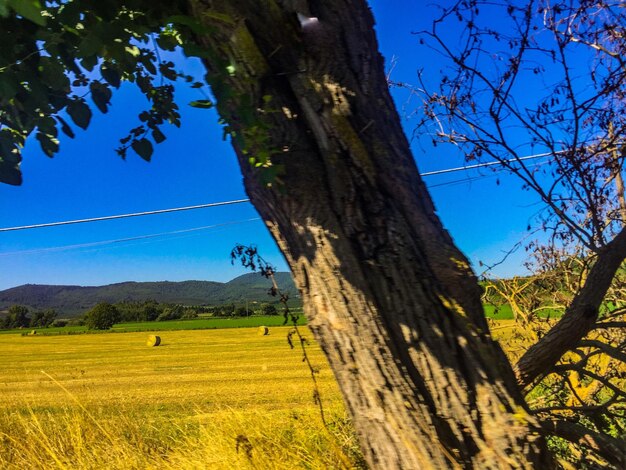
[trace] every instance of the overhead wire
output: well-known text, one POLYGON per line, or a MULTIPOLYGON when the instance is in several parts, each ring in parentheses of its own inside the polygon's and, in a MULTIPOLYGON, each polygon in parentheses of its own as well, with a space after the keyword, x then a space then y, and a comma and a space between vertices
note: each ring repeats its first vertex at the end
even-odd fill
POLYGON ((81 219, 54 222, 11 227, 0 228, 0 232, 4 232, 40 228, 92 222, 119 219, 167 213, 193 210, 214 207, 239 204, 250 202, 250 199, 239 199, 237 200, 223 201, 219 202, 188 206, 173 208, 139 212, 81 219))
MULTIPOLYGON (((453 180, 440 183, 432 184, 427 185, 429 190, 435 188, 457 185, 465 183, 470 183, 476 180, 487 178, 492 178, 498 176, 497 171, 501 171, 504 169, 500 169, 493 173, 489 174, 481 174, 473 176, 470 176, 460 179, 453 180)), ((526 168, 531 169, 539 167, 545 164, 547 162, 538 162, 530 165, 526 168)))
MULTIPOLYGON (((204 204, 156 210, 89 218, 26 225, 9 227, 0 227, 0 233, 7 232, 68 225, 86 223, 119 219, 185 211, 240 204, 249 203, 250 199, 246 198, 244 199, 230 200, 204 204)), ((528 156, 499 161, 487 162, 477 164, 431 171, 421 173, 420 176, 425 177, 492 166, 518 162, 528 160, 553 156, 553 153, 542 153, 528 156)), ((442 186, 447 184, 445 182, 438 185, 433 185, 430 187, 442 186)), ((473 179, 478 179, 478 177, 473 177, 473 179)), ((451 183, 455 183, 460 180, 451 183)))
POLYGON ((14 255, 38 254, 42 253, 63 251, 71 249, 89 248, 134 241, 150 239, 170 235, 178 235, 218 228, 261 220, 259 217, 227 222, 204 226, 158 233, 142 235, 138 236, 107 240, 77 244, 26 250, 7 252, 0 253, 0 257, 14 255))

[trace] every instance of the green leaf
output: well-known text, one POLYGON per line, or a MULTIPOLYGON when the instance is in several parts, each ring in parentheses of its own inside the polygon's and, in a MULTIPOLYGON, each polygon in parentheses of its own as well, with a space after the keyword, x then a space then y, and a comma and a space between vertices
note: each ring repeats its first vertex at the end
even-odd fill
POLYGON ((134 140, 131 145, 132 148, 143 160, 150 162, 153 151, 153 147, 150 141, 145 138, 141 138, 143 139, 134 140))
POLYGON ((176 47, 180 45, 180 42, 177 36, 173 34, 162 33, 156 40, 157 43, 160 48, 167 51, 175 51, 176 47))
POLYGON ((94 56, 90 56, 85 58, 80 61, 80 65, 87 70, 91 72, 97 64, 98 62, 98 58, 95 54, 94 56))
POLYGON ((70 101, 66 109, 72 120, 77 126, 83 129, 87 129, 91 119, 92 115, 92 111, 82 98, 79 98, 74 100, 70 101))
MULTIPOLYGON (((171 23, 185 26, 197 34, 203 34, 209 32, 210 28, 206 27, 197 19, 193 17, 184 15, 174 15, 165 19, 163 23, 171 23)), ((226 15, 216 13, 208 12, 209 8, 203 11, 203 15, 209 16, 213 19, 217 19, 226 24, 234 24, 234 19, 226 15)))
POLYGON ((7 162, 0 157, 0 182, 11 185, 18 186, 22 184, 22 176, 21 172, 19 168, 19 163, 7 162))
POLYGON ((276 183, 280 183, 279 176, 283 174, 285 170, 283 165, 274 165, 270 167, 261 168, 259 174, 261 183, 265 186, 270 186, 276 183))
POLYGON ((151 61, 149 57, 143 56, 139 59, 149 73, 153 75, 156 75, 157 71, 155 66, 153 62, 151 61))
POLYGON ((207 100, 198 100, 190 102, 189 105, 196 108, 207 109, 209 109, 213 107, 213 103, 211 100, 205 99, 207 100))
POLYGON ((69 88, 70 83, 68 78, 65 73, 65 68, 60 63, 53 59, 48 57, 42 57, 40 60, 39 68, 43 81, 53 89, 56 90, 61 90, 69 88))
POLYGON ((166 136, 157 128, 155 128, 152 133, 152 136, 155 142, 158 144, 166 140, 166 136))
POLYGON ((51 158, 59 151, 59 142, 57 138, 51 135, 45 134, 41 132, 37 132, 36 137, 40 144, 41 148, 45 155, 51 158))
POLYGON ((7 102, 14 97, 17 93, 19 89, 19 83, 15 78, 12 73, 5 71, 0 76, 0 96, 3 101, 7 102))
POLYGON ((159 65, 159 70, 162 75, 166 78, 170 80, 174 81, 176 80, 178 75, 176 71, 172 68, 174 64, 170 62, 165 62, 160 64, 159 65))
POLYGON ((103 46, 102 40, 93 34, 87 34, 82 40, 78 48, 78 53, 81 57, 86 58, 98 55, 101 50, 103 46))
POLYGON ((27 19, 40 26, 46 26, 46 19, 42 15, 42 8, 39 0, 8 0, 7 3, 16 13, 26 19, 27 19))
POLYGON ((94 103, 102 113, 108 113, 108 107, 112 93, 109 87, 97 81, 92 81, 90 85, 91 96, 94 103))
POLYGON ((20 163, 22 159, 19 150, 18 145, 15 140, 15 135, 5 129, 6 130, 0 131, 0 182, 13 185, 21 185, 22 181, 22 176, 20 170, 20 163))
POLYGON ((185 43, 182 45, 185 56, 190 57, 208 58, 212 58, 210 52, 205 48, 192 43, 185 43))
POLYGON ((112 66, 111 64, 103 63, 100 69, 102 77, 111 85, 116 88, 119 88, 121 84, 121 78, 120 74, 117 69, 112 66))
POLYGON ((41 118, 36 121, 37 125, 38 131, 47 135, 52 138, 56 138, 58 136, 58 132, 56 127, 56 123, 53 118, 49 116, 46 116, 41 118))
POLYGON ((59 116, 55 116, 61 125, 61 129, 63 133, 67 135, 68 137, 73 138, 75 137, 75 134, 72 129, 69 125, 64 119, 59 116))

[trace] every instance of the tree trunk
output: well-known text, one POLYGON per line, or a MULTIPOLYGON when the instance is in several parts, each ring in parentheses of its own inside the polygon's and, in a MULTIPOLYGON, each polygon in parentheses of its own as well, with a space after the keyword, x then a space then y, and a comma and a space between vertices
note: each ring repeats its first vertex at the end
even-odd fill
POLYGON ((241 165, 248 194, 284 253, 302 295, 309 324, 329 360, 358 433, 365 457, 372 468, 550 468, 552 464, 536 422, 527 412, 510 367, 496 343, 490 338, 480 302, 480 290, 467 262, 442 226, 418 173, 385 81, 382 57, 378 54, 371 13, 363 0, 305 1, 189 0, 194 17, 201 19, 209 31, 195 39, 209 51, 205 63, 219 110, 228 125, 241 165), (275 173, 277 177, 267 186, 262 179, 275 173))

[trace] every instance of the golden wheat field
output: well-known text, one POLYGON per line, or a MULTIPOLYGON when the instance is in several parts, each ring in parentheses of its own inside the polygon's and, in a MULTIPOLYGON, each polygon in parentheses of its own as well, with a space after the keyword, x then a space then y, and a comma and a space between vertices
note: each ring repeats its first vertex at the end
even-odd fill
MULTIPOLYGON (((286 340, 289 327, 272 327, 268 336, 259 336, 257 328, 177 331, 160 331, 161 343, 158 347, 147 347, 148 333, 122 333, 46 336, 0 335, 0 469, 147 469, 336 469, 364 467, 354 434, 342 404, 340 394, 323 354, 305 328, 301 328, 310 341, 307 349, 311 362, 320 369, 317 378, 327 425, 323 425, 319 410, 313 399, 313 384, 300 348, 290 349, 286 340)), ((508 340, 514 327, 511 322, 499 321, 494 324, 494 336, 508 340)))
POLYGON ((0 468, 134 469, 331 468, 359 467, 361 462, 354 436, 343 408, 339 391, 321 351, 313 342, 307 347, 312 363, 320 367, 318 380, 328 426, 324 427, 313 397, 312 381, 299 349, 290 350, 286 338, 289 328, 272 328, 268 336, 259 336, 256 328, 161 332, 161 346, 147 347, 147 333, 129 333, 64 336, 24 336, 9 334, 0 336, 0 359, 3 365, 0 374, 0 468))

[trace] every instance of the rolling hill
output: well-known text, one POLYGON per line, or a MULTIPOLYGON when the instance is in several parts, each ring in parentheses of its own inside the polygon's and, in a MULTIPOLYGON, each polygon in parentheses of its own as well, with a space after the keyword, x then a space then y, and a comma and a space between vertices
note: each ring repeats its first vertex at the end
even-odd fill
MULTIPOLYGON (((170 303, 188 305, 219 305, 227 303, 260 302, 268 302, 273 300, 267 293, 272 283, 257 273, 248 273, 225 283, 209 281, 155 282, 126 282, 100 286, 76 286, 28 284, 0 291, 0 312, 13 305, 23 305, 32 310, 55 309, 62 318, 80 315, 99 302, 115 303, 125 301, 135 301, 154 300, 160 303, 170 303)), ((283 272, 275 275, 278 284, 282 290, 288 293, 291 299, 298 299, 298 294, 290 274, 283 272)))

